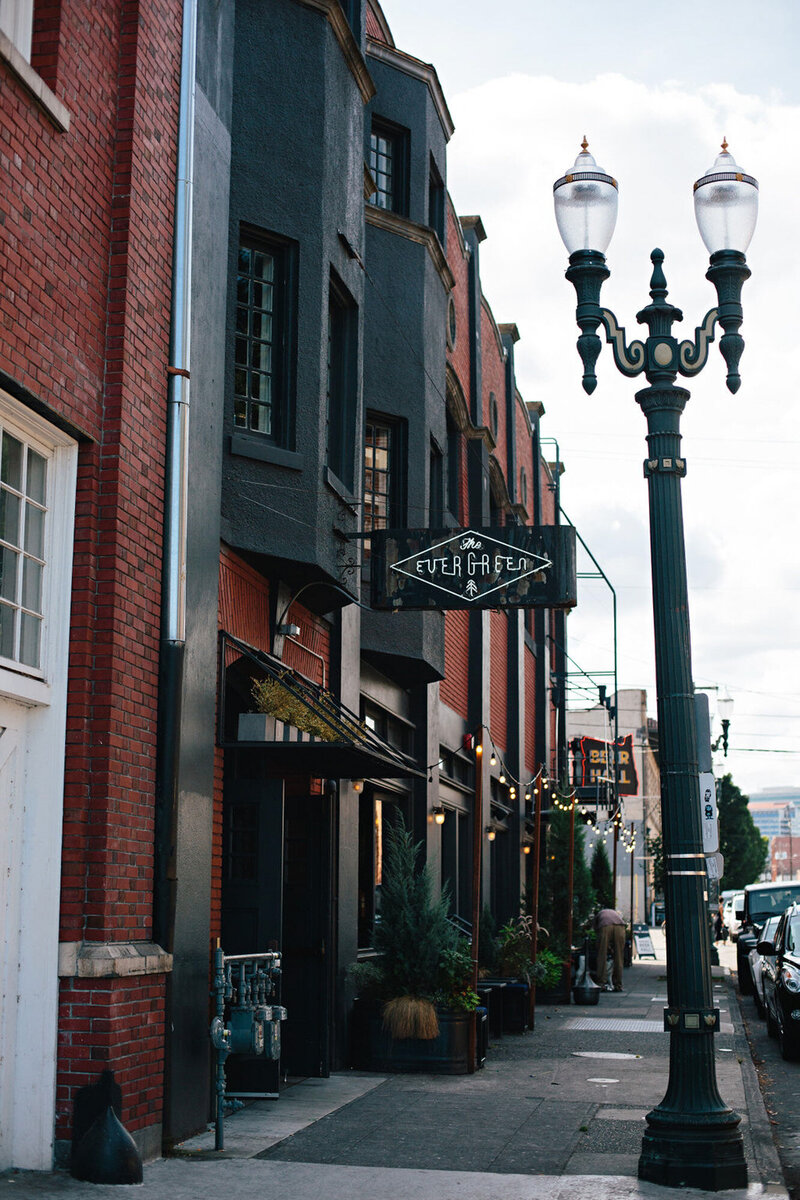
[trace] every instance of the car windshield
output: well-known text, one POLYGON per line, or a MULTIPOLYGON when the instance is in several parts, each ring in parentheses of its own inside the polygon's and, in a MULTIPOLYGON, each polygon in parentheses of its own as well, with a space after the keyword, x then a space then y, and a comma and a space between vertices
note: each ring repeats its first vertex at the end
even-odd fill
POLYGON ((800 883, 780 888, 771 889, 760 892, 750 892, 749 897, 749 904, 750 916, 752 920, 758 921, 776 913, 780 914, 792 903, 800 900, 800 883))
POLYGON ((787 952, 797 953, 800 946, 800 913, 791 917, 787 925, 785 941, 785 948, 787 952))

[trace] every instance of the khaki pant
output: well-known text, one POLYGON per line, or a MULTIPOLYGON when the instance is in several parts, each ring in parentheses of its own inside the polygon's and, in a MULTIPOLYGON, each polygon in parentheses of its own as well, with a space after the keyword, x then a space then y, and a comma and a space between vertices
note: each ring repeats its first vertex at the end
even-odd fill
POLYGON ((607 970, 607 955, 610 941, 613 955, 612 982, 615 989, 622 989, 622 980, 625 934, 624 924, 601 926, 598 931, 597 948, 597 979, 600 986, 606 984, 607 970))

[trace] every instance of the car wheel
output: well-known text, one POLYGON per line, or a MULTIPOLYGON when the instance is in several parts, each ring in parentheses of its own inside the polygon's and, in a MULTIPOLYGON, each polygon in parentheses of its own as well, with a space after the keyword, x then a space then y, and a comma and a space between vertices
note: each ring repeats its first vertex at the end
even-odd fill
POLYGON ((766 1006, 766 1020, 767 1032, 770 1037, 774 1038, 778 1036, 778 1026, 774 1018, 768 1005, 766 1006))
POLYGON ((784 1025, 783 1021, 780 1021, 778 1029, 778 1039, 780 1052, 783 1059, 790 1061, 797 1059, 800 1055, 800 1040, 796 1034, 789 1034, 784 1025))

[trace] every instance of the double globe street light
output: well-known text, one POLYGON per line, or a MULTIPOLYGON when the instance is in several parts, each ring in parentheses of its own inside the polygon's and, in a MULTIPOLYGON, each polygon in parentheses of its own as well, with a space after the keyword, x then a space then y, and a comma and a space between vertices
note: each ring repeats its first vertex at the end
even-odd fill
POLYGON ((744 343, 739 333, 742 320, 741 290, 750 273, 744 257, 756 224, 759 184, 737 166, 725 142, 712 167, 694 185, 695 216, 711 260, 706 276, 715 285, 718 301, 689 340, 678 341, 670 331, 684 315, 668 301, 662 250, 652 251, 651 303, 636 315, 650 336, 629 343, 613 312, 600 306, 600 289, 610 273, 604 257, 617 220, 618 182, 595 163, 585 140, 573 168, 553 185, 558 229, 569 253, 567 276, 577 293, 578 348, 583 364, 583 388, 591 394, 596 386, 595 365, 602 346, 597 332, 602 324, 618 370, 630 378, 643 374, 649 386, 635 395, 647 419, 648 456, 643 467, 648 482, 665 877, 668 1006, 665 1010, 665 1028, 670 1034, 669 1084, 663 1100, 648 1115, 639 1164, 639 1178, 661 1184, 719 1190, 746 1186, 747 1174, 739 1117, 722 1100, 717 1089, 713 1035, 719 1028, 719 1010, 714 1007, 706 901, 707 876, 703 848, 684 539, 680 483, 687 470, 680 444, 680 416, 691 393, 674 383, 678 375, 693 377, 705 366, 718 323, 723 331, 719 346, 727 367, 727 387, 735 393, 741 384, 738 367, 744 343))

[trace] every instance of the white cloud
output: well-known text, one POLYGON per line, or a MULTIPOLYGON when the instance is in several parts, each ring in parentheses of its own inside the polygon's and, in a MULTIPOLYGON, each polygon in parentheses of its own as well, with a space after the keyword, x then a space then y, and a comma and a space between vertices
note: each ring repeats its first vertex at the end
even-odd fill
MULTIPOLYGON (((800 425, 792 370, 800 307, 793 257, 800 164, 793 149, 800 110, 719 83, 694 90, 670 82, 651 87, 614 72, 580 84, 518 74, 497 78, 449 99, 457 130, 449 149, 448 184, 458 211, 481 213, 489 238, 481 247, 482 284, 498 321, 516 321, 522 338, 515 351, 522 395, 545 403, 544 432, 558 438, 567 470, 562 483, 562 503, 619 591, 620 686, 647 686, 655 710, 647 541, 647 494, 642 472, 646 424, 633 396, 637 385, 619 376, 606 346, 598 363, 598 388, 591 398, 581 391, 573 290, 563 277, 567 262, 552 214, 552 182, 572 163, 585 133, 598 162, 620 180, 620 215, 607 258, 612 274, 602 298, 633 337, 637 313, 648 301, 651 249, 663 248, 671 301, 685 312, 676 334, 689 338, 716 297, 704 276, 708 261, 693 218, 692 183, 712 163, 724 134, 741 167, 760 178, 760 221, 747 259, 754 274, 744 289, 742 388, 734 397, 725 388, 724 364, 715 345, 703 375, 694 381, 682 425, 689 472, 683 486, 695 680, 728 686, 744 712, 795 714, 761 722, 757 745, 800 750, 800 667, 795 613, 798 597, 797 532, 800 425)), ((747 745, 753 719, 738 725, 734 710, 728 765, 745 791, 798 779, 800 756, 736 753, 747 745)), ((600 669, 600 652, 611 653, 610 620, 586 586, 570 623, 571 652, 586 669, 600 669)))

